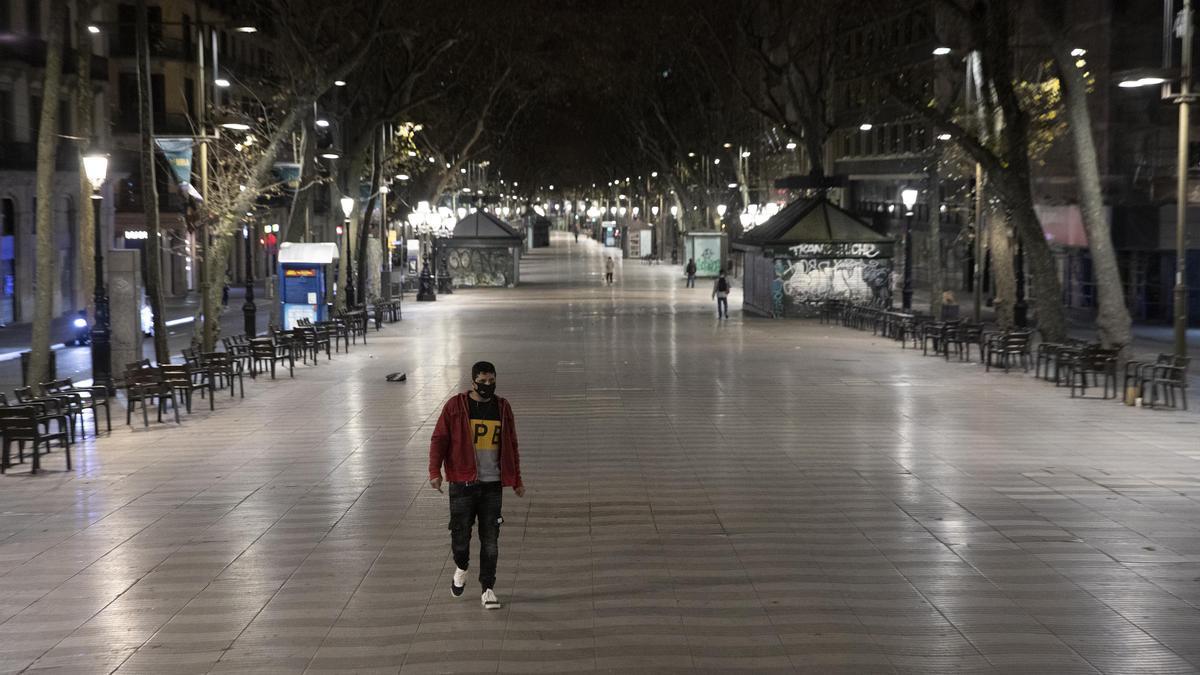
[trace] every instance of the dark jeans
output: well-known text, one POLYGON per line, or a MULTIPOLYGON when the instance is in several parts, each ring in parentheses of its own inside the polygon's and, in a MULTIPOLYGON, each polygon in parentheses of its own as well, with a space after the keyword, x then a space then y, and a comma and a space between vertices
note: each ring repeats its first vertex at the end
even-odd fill
POLYGON ((459 569, 469 569, 471 531, 477 517, 480 543, 480 569, 479 580, 483 590, 494 587, 498 557, 498 537, 501 523, 502 487, 500 482, 468 484, 449 483, 451 545, 454 561, 459 569))
POLYGON ((728 304, 727 297, 717 297, 718 316, 728 317, 728 304))
POLYGON ((613 273, 611 272, 606 272, 606 283, 612 284, 613 280, 613 273))
POLYGON ((691 288, 695 288, 695 279, 696 279, 695 275, 687 275, 686 287, 691 288))

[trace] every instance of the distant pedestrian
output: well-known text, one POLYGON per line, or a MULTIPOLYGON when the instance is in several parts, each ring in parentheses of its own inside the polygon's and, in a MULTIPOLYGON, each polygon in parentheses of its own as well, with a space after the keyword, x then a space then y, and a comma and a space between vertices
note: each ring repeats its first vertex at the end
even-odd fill
POLYGON ((605 267, 606 284, 613 284, 613 275, 615 266, 615 262, 611 256, 606 258, 605 267))
POLYGON ((581 229, 577 226, 573 227, 574 240, 577 244, 579 237, 579 229, 581 229))
POLYGON ((223 306, 227 307, 229 303, 230 288, 228 282, 224 282, 222 290, 222 297, 221 301, 223 306))
POLYGON ((717 299, 718 318, 728 318, 728 296, 731 289, 731 285, 723 269, 716 281, 715 280, 712 295, 717 299))
POLYGON ((451 548, 456 567, 451 586, 452 597, 462 597, 469 565, 471 531, 477 519, 480 544, 480 564, 481 604, 486 609, 499 609, 501 605, 494 591, 498 558, 498 536, 503 519, 501 514, 503 487, 512 487, 517 496, 523 497, 525 492, 521 479, 518 446, 513 413, 506 399, 495 396, 496 376, 494 364, 482 361, 472 365, 472 389, 456 395, 445 404, 432 434, 429 461, 430 486, 441 493, 443 465, 449 493, 451 548))
POLYGON ((686 287, 691 288, 695 288, 696 268, 694 258, 689 258, 688 262, 685 269, 686 277, 686 287))

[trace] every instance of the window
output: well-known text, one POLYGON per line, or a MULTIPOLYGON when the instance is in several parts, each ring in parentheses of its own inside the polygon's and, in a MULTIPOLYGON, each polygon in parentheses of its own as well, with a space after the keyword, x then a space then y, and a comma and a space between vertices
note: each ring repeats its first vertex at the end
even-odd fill
MULTIPOLYGON (((0 143, 12 142, 15 141, 15 126, 13 118, 14 114, 13 96, 12 92, 5 90, 0 90, 0 143)), ((0 0, 1 5, 4 0, 0 0)))
POLYGON ((191 22, 190 15, 185 13, 182 17, 181 25, 184 54, 185 60, 189 60, 194 56, 193 41, 193 30, 191 22))
POLYGON ((60 99, 58 103, 58 130, 60 135, 71 135, 73 130, 71 117, 72 109, 69 100, 60 99))
POLYGON ((10 237, 15 236, 16 232, 15 202, 10 198, 6 198, 0 201, 0 236, 10 237))
POLYGON ((41 2, 38 0, 26 0, 25 4, 26 26, 28 34, 39 34, 41 31, 41 2))
POLYGON ((30 111, 29 118, 30 140, 36 145, 40 132, 40 124, 42 104, 42 96, 30 95, 30 111))
POLYGON ((130 56, 136 54, 136 23, 137 15, 136 8, 131 4, 119 4, 117 10, 116 42, 113 47, 113 55, 130 56))
POLYGON ((138 100, 137 77, 135 73, 121 72, 118 77, 118 91, 120 110, 116 121, 118 129, 125 132, 137 131, 138 125, 138 100))
POLYGON ((186 114, 198 119, 201 113, 196 109, 195 82, 192 78, 185 78, 184 83, 184 93, 186 109, 186 114))

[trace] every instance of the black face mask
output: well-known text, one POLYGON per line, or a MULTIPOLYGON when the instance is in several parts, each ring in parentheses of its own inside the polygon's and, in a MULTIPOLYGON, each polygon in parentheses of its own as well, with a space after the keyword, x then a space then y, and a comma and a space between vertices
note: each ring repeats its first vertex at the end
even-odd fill
POLYGON ((491 399, 495 392, 496 386, 496 382, 488 383, 482 383, 476 382, 475 385, 476 391, 482 399, 491 399))

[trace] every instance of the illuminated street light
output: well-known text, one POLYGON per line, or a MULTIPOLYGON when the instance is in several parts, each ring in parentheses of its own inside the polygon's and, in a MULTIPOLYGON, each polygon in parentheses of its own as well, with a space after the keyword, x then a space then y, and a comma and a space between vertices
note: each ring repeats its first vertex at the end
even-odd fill
POLYGON ((873 128, 873 124, 869 123, 863 123, 859 125, 859 129, 862 131, 869 131, 873 128))
POLYGON ((951 53, 951 48, 944 46, 939 46, 933 49, 932 53, 937 56, 942 56, 947 55, 951 53))

